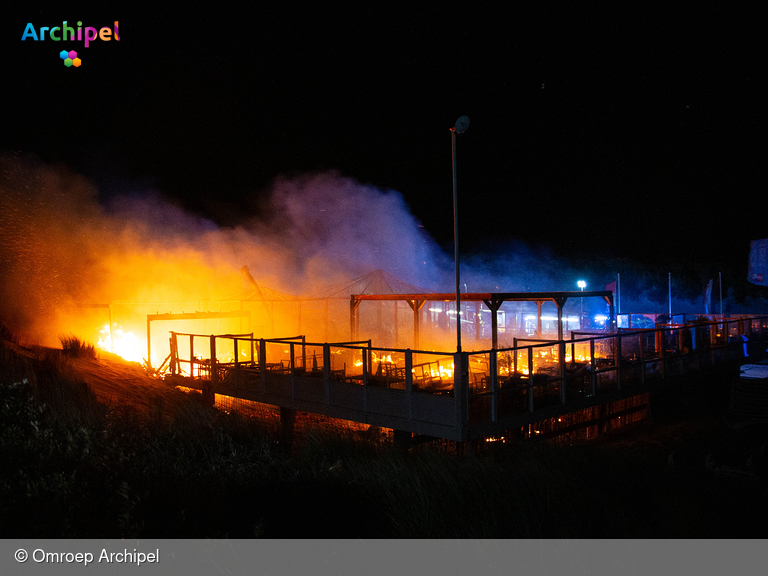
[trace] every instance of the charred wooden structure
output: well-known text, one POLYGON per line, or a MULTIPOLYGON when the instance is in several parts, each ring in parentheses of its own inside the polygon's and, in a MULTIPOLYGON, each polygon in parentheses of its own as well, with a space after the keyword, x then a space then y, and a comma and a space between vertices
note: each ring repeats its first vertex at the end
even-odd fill
MULTIPOLYGON (((203 391, 211 403, 217 393, 280 407, 285 414, 298 410, 400 431, 399 435, 423 435, 463 442, 488 437, 581 411, 631 398, 646 398, 649 391, 666 386, 678 376, 708 369, 743 358, 744 353, 763 352, 768 338, 768 316, 754 316, 592 335, 572 333, 570 340, 520 342, 511 348, 458 353, 375 347, 369 342, 312 343, 301 337, 265 339, 244 335, 204 335, 171 333, 172 350, 170 382, 203 391), (203 340, 190 348, 209 351, 206 358, 181 357, 178 342, 203 340)), ((626 414, 635 413, 644 406, 633 401, 626 414)))

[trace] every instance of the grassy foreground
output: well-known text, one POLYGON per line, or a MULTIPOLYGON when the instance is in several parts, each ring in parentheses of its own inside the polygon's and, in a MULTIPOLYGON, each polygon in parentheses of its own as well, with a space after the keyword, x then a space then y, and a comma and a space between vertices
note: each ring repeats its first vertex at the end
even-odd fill
MULTIPOLYGON (((168 417, 157 411, 100 403, 73 370, 66 353, 52 353, 29 359, 4 346, 0 351, 0 537, 7 538, 287 538, 386 537, 433 538, 512 538, 765 537, 767 503, 764 479, 748 481, 714 475, 705 471, 702 458, 690 456, 690 466, 671 465, 669 441, 650 447, 621 449, 597 442, 563 447, 529 442, 459 457, 441 453, 404 454, 318 431, 311 432, 289 456, 259 421, 206 408, 192 396, 168 417)), ((677 454, 696 455, 696 437, 677 447, 677 454)), ((88 347, 69 342, 73 352, 88 347)))

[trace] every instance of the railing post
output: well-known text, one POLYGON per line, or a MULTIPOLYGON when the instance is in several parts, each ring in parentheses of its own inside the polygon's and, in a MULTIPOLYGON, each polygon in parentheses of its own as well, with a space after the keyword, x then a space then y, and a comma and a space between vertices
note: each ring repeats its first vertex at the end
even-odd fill
POLYGON ((661 371, 661 375, 662 379, 666 379, 666 351, 665 334, 665 330, 666 329, 662 328, 657 331, 658 340, 660 344, 659 354, 661 371))
MULTIPOLYGON (((368 353, 367 370, 369 374, 372 374, 372 358, 373 354, 371 349, 372 341, 370 338, 367 342, 368 349, 368 353)), ((366 365, 364 362, 364 366, 366 365)))
POLYGON ((330 347, 328 343, 323 344, 323 371, 325 387, 325 396, 326 404, 330 405, 330 375, 331 365, 330 347))
POLYGON ((412 403, 413 381, 413 359, 411 349, 406 349, 405 356, 405 384, 406 396, 407 418, 409 422, 412 418, 412 403))
POLYGON ((617 334, 615 338, 616 338, 615 352, 616 358, 616 374, 617 388, 620 392, 621 388, 622 378, 622 338, 620 334, 617 334))
POLYGON ((639 356, 640 376, 641 386, 644 386, 645 382, 645 362, 644 339, 644 334, 642 331, 639 335, 639 356))
MULTIPOLYGON (((517 357, 518 353, 517 348, 517 337, 513 338, 513 347, 515 351, 514 354, 514 358, 513 362, 514 366, 514 373, 517 373, 518 369, 518 361, 517 357)), ((512 374, 509 375, 512 376, 512 374)))
POLYGON ((534 412, 534 388, 533 384, 534 380, 533 349, 532 345, 527 347, 528 365, 529 374, 528 376, 529 406, 529 412, 534 412))
POLYGON ((233 340, 234 344, 234 355, 235 369, 239 369, 239 365, 238 344, 238 339, 236 336, 233 340))
POLYGON ((368 382, 367 353, 367 348, 363 347, 361 348, 362 358, 362 362, 361 366, 362 370, 363 392, 363 410, 366 415, 368 411, 368 382))
POLYGON ((259 359, 262 393, 262 394, 266 394, 266 384, 267 376, 266 369, 267 371, 266 362, 266 343, 263 338, 259 340, 259 359))
POLYGON ((176 374, 176 367, 178 360, 178 356, 174 352, 176 341, 176 337, 175 332, 171 331, 170 345, 170 349, 171 357, 170 364, 171 374, 174 375, 176 374))
POLYGON ((250 346, 251 352, 250 356, 251 360, 251 365, 255 365, 255 344, 253 331, 250 335, 250 346))
POLYGON ((209 365, 210 369, 210 377, 208 382, 202 381, 202 392, 203 402, 207 405, 212 407, 215 403, 215 386, 218 382, 218 378, 216 356, 216 340, 214 335, 210 335, 210 361, 209 365))
POLYGON ((571 358, 572 358, 571 363, 572 369, 575 365, 575 336, 574 332, 571 332, 571 358))
MULTIPOLYGON (((190 366, 190 378, 194 378, 194 335, 189 335, 190 343, 190 360, 189 358, 190 366)), ((199 371, 198 374, 199 376, 199 371)))
POLYGON ((493 349, 490 353, 489 372, 491 395, 491 422, 497 422, 497 409, 498 403, 497 390, 498 386, 497 381, 497 350, 493 349))
POLYGON ((216 339, 215 335, 210 335, 210 380, 213 384, 218 382, 217 366, 216 351, 216 339))
POLYGON ((291 395, 291 399, 295 399, 295 387, 296 383, 295 378, 295 346, 292 341, 289 345, 290 362, 289 366, 290 366, 291 395))
POLYGON ((302 367, 306 372, 307 370, 306 353, 306 336, 302 336, 301 338, 302 342, 302 367))
POLYGON ((701 369, 700 362, 699 330, 699 325, 695 323, 691 326, 692 344, 692 351, 694 355, 694 359, 696 371, 701 369))
POLYGON ((559 357, 559 363, 561 386, 561 403, 566 405, 567 399, 566 389, 567 385, 567 378, 565 354, 566 350, 566 344, 564 340, 560 340, 558 345, 559 351, 558 353, 559 357))
POLYGON ((596 372, 595 349, 595 340, 593 337, 590 341, 590 364, 592 396, 595 397, 597 394, 597 376, 596 372))

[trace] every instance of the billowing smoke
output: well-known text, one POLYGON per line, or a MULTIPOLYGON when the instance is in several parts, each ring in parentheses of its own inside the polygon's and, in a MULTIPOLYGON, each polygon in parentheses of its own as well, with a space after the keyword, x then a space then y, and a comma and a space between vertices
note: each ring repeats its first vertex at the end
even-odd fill
POLYGON ((260 286, 291 295, 322 294, 323 287, 359 276, 380 267, 408 282, 430 289, 439 288, 451 264, 416 220, 399 193, 367 186, 333 173, 307 175, 292 180, 276 179, 264 211, 268 215, 237 228, 224 229, 207 220, 186 213, 155 194, 136 196, 127 193, 102 206, 94 187, 85 179, 62 167, 49 167, 32 158, 6 156, 0 159, 0 315, 26 336, 50 345, 76 321, 78 307, 104 303, 175 303, 199 303, 205 309, 205 301, 242 294, 250 288, 239 271, 245 263, 260 286))
POLYGON ((350 279, 378 268, 384 269, 408 282, 430 289, 438 289, 451 264, 411 213, 401 194, 358 183, 335 173, 320 173, 291 179, 279 178, 275 183, 269 199, 268 220, 252 222, 251 230, 276 258, 264 263, 254 262, 255 269, 291 279, 293 289, 308 294, 315 293, 325 285, 350 279))
MULTIPOLYGON (((208 220, 190 214, 162 198, 161 194, 131 194, 131 189, 105 203, 99 201, 97 190, 84 178, 63 167, 50 167, 33 158, 10 155, 0 157, 0 317, 23 335, 44 344, 55 344, 59 333, 79 330, 79 325, 96 325, 84 310, 103 316, 99 304, 145 304, 146 310, 134 309, 133 331, 141 333, 147 313, 216 309, 211 303, 228 296, 233 300, 252 289, 239 270, 245 264, 259 285, 291 296, 322 296, 324 289, 379 268, 423 289, 451 293, 454 289, 453 255, 444 253, 411 213, 401 193, 359 183, 334 172, 276 179, 260 210, 261 215, 236 228, 223 228, 208 220)), ((545 248, 514 241, 485 254, 462 256, 462 292, 491 292, 576 290, 575 281, 585 274, 590 290, 601 290, 629 265, 620 261, 581 262, 545 248)), ((623 275, 623 309, 664 312, 666 305, 665 273, 651 279, 623 275)), ((705 278, 686 278, 690 293, 675 289, 674 312, 702 311, 705 278)))

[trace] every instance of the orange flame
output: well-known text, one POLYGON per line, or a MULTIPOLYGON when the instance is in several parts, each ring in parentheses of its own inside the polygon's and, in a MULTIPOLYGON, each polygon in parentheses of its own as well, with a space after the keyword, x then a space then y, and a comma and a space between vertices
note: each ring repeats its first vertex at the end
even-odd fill
POLYGON ((107 323, 99 332, 105 336, 97 341, 97 347, 105 351, 116 354, 124 359, 129 361, 142 363, 144 360, 144 354, 147 348, 146 340, 138 337, 131 332, 124 332, 119 325, 115 325, 115 329, 113 332, 107 323))

